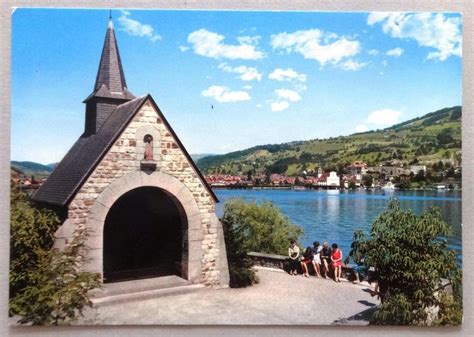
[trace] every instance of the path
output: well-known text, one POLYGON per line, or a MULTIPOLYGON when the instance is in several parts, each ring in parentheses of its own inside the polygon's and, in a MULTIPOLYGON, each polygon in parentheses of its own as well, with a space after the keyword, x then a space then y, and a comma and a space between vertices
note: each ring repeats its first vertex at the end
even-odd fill
POLYGON ((236 325, 240 324, 303 325, 347 324, 367 324, 366 320, 358 314, 369 311, 379 303, 377 299, 370 296, 368 285, 354 285, 346 281, 337 284, 333 280, 318 279, 314 277, 291 276, 281 271, 258 268, 260 283, 248 288, 232 289, 204 289, 190 293, 132 302, 108 305, 87 311, 85 317, 76 323, 83 324, 164 324, 168 325, 183 324, 227 324, 236 325))

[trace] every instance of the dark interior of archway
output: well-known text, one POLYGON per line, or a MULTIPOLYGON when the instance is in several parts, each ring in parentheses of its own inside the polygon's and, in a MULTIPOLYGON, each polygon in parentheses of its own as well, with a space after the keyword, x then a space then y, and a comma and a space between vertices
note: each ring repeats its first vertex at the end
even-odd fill
POLYGON ((169 275, 180 275, 180 265, 181 261, 183 232, 186 226, 179 203, 161 189, 150 187, 142 187, 128 192, 118 199, 111 208, 106 218, 104 229, 104 282, 113 282, 169 275))

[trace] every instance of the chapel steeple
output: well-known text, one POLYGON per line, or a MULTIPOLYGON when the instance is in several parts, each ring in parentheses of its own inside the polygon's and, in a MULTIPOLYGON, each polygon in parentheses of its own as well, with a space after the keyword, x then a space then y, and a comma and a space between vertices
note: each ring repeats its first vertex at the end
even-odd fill
POLYGON ((110 17, 101 56, 93 92, 85 99, 86 107, 86 118, 85 133, 88 135, 96 133, 110 113, 119 105, 136 97, 132 93, 128 91, 115 35, 112 18, 110 17))

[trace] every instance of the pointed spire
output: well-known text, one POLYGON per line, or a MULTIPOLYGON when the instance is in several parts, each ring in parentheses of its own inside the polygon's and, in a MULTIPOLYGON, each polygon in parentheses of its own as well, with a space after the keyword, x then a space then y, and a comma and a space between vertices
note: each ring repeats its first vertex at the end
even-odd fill
POLYGON ((110 17, 103 48, 94 90, 96 91, 100 89, 104 84, 111 93, 116 93, 123 92, 127 87, 121 61, 114 30, 112 19, 110 17))
POLYGON ((106 33, 100 61, 93 92, 85 99, 86 107, 86 134, 94 134, 113 111, 115 107, 136 97, 132 93, 128 91, 114 30, 112 18, 110 11, 108 26, 106 33))
POLYGON ((113 28, 112 13, 110 9, 109 14, 109 20, 108 27, 109 29, 113 29, 114 27, 113 28))

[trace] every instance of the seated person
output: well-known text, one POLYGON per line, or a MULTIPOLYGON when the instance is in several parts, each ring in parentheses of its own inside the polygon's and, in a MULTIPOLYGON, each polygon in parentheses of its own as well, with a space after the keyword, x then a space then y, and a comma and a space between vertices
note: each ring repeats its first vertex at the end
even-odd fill
POLYGON ((290 240, 290 246, 288 250, 288 254, 290 263, 290 275, 297 275, 297 271, 299 258, 300 252, 295 240, 290 240))
POLYGON ((322 249, 320 253, 320 257, 322 264, 321 264, 324 268, 324 278, 328 278, 327 274, 329 270, 329 266, 331 262, 331 250, 329 247, 328 241, 327 243, 326 240, 323 244, 323 245, 322 249))
POLYGON ((334 278, 335 282, 341 282, 342 272, 342 252, 341 250, 336 243, 332 243, 331 256, 331 260, 332 266, 334 270, 334 278))
POLYGON ((362 263, 357 263, 352 269, 355 275, 355 280, 352 282, 355 284, 359 284, 361 280, 362 280, 365 278, 367 271, 367 267, 361 262, 362 263))
POLYGON ((315 270, 316 274, 317 277, 321 277, 320 269, 321 263, 320 252, 321 254, 322 247, 321 247, 319 242, 317 241, 316 240, 313 244, 312 252, 313 254, 313 266, 315 270))
POLYGON ((313 263, 313 255, 311 247, 307 247, 304 252, 302 257, 301 258, 301 262, 300 262, 303 269, 303 273, 305 277, 309 277, 308 269, 307 265, 313 263))

